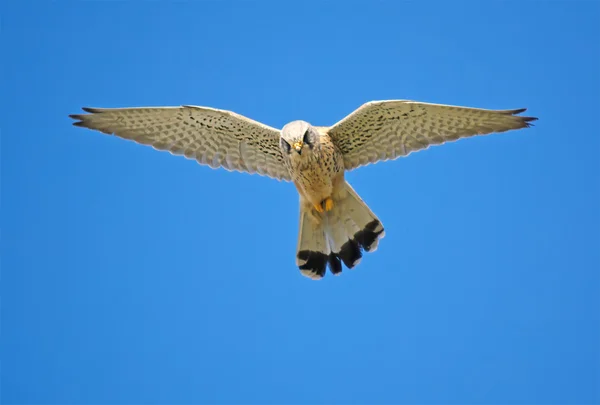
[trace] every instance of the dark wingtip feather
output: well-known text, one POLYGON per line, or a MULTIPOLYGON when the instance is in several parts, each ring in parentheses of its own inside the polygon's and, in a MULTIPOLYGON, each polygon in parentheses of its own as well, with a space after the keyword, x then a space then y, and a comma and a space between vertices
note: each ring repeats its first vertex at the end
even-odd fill
POLYGON ((77 121, 73 122, 73 125, 79 127, 85 127, 84 121, 85 117, 85 115, 77 114, 70 114, 69 117, 70 118, 77 121))
POLYGON ((526 128, 528 128, 533 126, 535 125, 531 123, 534 121, 536 121, 539 119, 536 117, 521 117, 523 121, 526 128))
MULTIPOLYGON (((89 114, 71 114, 70 113, 69 118, 79 121, 73 123, 74 126, 83 127, 88 127, 85 122, 87 116, 88 118, 89 114)), ((102 113, 101 109, 89 107, 82 107, 82 111, 92 114, 102 113)))
MULTIPOLYGON (((537 117, 523 116, 518 116, 518 117, 523 123, 525 128, 528 128, 534 125, 530 123, 539 119, 537 117)), ((516 116, 528 110, 526 109, 528 108, 522 108, 521 109, 509 110, 508 113, 512 114, 510 115, 516 116)))
POLYGON ((82 107, 82 110, 89 113, 99 113, 100 111, 100 109, 96 108, 86 107, 82 107))

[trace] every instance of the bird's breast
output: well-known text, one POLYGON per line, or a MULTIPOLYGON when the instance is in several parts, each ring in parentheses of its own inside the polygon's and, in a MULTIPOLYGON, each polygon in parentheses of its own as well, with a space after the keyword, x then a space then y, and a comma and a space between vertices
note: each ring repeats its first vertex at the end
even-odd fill
POLYGON ((303 153, 290 160, 290 170, 295 183, 301 193, 310 200, 318 202, 332 195, 333 189, 333 178, 340 172, 341 166, 338 161, 342 156, 337 156, 336 151, 331 148, 315 149, 307 154, 303 153))

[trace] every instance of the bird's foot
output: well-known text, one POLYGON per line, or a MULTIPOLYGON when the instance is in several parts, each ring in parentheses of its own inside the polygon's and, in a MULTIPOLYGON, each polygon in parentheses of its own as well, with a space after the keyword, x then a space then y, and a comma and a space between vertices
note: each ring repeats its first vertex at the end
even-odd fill
POLYGON ((323 213, 327 211, 331 211, 332 210, 334 205, 333 200, 329 197, 320 202, 319 204, 314 205, 315 210, 319 213, 323 213))

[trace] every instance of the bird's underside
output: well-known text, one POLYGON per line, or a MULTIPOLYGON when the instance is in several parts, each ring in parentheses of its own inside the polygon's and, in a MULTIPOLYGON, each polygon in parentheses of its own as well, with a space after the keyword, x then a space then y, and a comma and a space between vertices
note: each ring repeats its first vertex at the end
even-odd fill
POLYGON ((84 108, 85 114, 69 115, 76 120, 73 125, 87 128, 197 160, 200 164, 228 170, 259 174, 285 181, 293 181, 300 195, 300 221, 296 262, 302 273, 311 278, 323 278, 327 266, 333 274, 341 274, 343 262, 349 269, 357 265, 364 251, 374 251, 385 232, 381 222, 344 179, 344 172, 378 161, 393 160, 419 150, 463 138, 526 128, 537 118, 518 115, 526 109, 504 110, 491 110, 400 100, 368 102, 331 127, 315 127, 303 121, 295 121, 279 130, 230 111, 198 106, 123 108, 84 108))

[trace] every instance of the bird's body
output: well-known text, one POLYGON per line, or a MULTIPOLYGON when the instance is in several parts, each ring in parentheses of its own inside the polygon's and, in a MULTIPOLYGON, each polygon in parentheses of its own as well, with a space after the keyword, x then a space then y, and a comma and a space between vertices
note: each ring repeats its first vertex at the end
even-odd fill
POLYGON ((211 167, 260 174, 295 183, 300 199, 300 216, 296 262, 303 275, 315 279, 322 279, 328 266, 333 274, 341 274, 343 262, 347 268, 356 267, 364 252, 374 251, 385 233, 382 223, 346 181, 345 172, 376 161, 391 160, 434 145, 467 137, 528 127, 535 118, 516 115, 526 110, 490 110, 425 103, 403 100, 368 102, 331 127, 316 127, 305 121, 293 121, 279 130, 229 111, 194 106, 99 109, 83 108, 91 114, 70 116, 77 120, 74 125, 93 129, 193 159, 211 167))
POLYGON ((343 155, 331 140, 326 131, 317 129, 317 138, 315 144, 312 148, 308 145, 303 145, 303 149, 308 149, 306 153, 293 153, 286 157, 284 161, 290 172, 293 181, 301 197, 308 203, 317 206, 327 199, 333 196, 335 187, 339 188, 341 182, 344 178, 344 174, 343 155))

